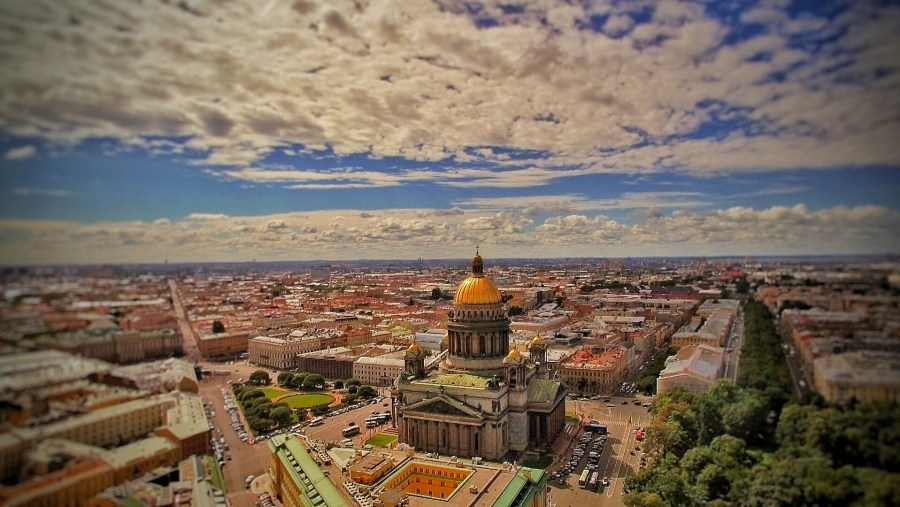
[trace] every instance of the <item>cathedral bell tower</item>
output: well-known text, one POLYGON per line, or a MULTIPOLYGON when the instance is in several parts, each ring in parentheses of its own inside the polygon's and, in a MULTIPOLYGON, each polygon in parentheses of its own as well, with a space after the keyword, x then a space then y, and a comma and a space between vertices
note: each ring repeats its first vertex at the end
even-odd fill
POLYGON ((425 376, 425 361, 426 353, 414 340, 413 342, 407 350, 404 357, 404 372, 409 374, 414 378, 421 378, 425 376))

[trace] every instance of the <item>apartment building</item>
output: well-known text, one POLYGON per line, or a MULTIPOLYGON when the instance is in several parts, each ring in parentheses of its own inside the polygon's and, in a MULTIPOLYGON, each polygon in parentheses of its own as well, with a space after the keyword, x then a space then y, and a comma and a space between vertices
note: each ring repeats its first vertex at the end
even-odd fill
POLYGON ((657 394, 661 395, 676 387, 683 387, 689 391, 697 393, 704 392, 709 389, 715 381, 721 378, 724 368, 724 349, 701 344, 684 346, 673 356, 667 358, 665 367, 661 372, 657 380, 657 394))

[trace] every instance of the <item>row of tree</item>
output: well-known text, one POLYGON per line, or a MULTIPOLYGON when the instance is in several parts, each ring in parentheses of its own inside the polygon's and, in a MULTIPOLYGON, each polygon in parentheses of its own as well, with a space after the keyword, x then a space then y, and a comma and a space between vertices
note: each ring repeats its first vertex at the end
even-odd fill
POLYGON ((762 392, 738 387, 727 380, 719 380, 708 393, 695 395, 681 389, 672 390, 652 403, 653 422, 647 430, 645 449, 651 456, 648 466, 626 480, 625 505, 630 506, 749 506, 838 505, 844 506, 900 505, 900 431, 896 423, 900 414, 898 404, 878 402, 857 403, 844 407, 827 407, 792 403, 786 406, 774 428, 762 392))
POLYGON ((292 410, 285 402, 273 403, 263 392, 248 385, 233 385, 234 397, 241 406, 248 425, 254 433, 263 433, 278 428, 290 426, 292 422, 292 410))
POLYGON ((800 404, 791 399, 791 380, 771 313, 761 303, 751 302, 745 307, 744 336, 737 387, 728 380, 719 380, 706 393, 694 394, 678 388, 656 398, 651 406, 652 422, 646 431, 645 449, 651 457, 648 466, 626 480, 625 504, 629 506, 675 506, 900 505, 900 427, 895 423, 900 417, 900 407, 895 403, 852 403, 845 407, 825 406, 819 397, 818 404, 800 404))
POLYGON ((298 390, 302 389, 306 390, 323 389, 326 385, 325 379, 322 375, 313 373, 302 373, 280 372, 277 378, 278 385, 288 389, 298 390))
POLYGON ((783 342, 776 329, 774 316, 762 302, 750 301, 745 305, 744 312, 743 344, 740 350, 740 360, 737 379, 738 385, 763 391, 773 402, 772 408, 779 408, 792 398, 792 381, 783 350, 783 342))

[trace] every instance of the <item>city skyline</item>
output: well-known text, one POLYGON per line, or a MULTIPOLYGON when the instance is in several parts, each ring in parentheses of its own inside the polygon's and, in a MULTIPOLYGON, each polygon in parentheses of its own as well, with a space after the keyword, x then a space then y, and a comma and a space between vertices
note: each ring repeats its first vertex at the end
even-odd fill
POLYGON ((117 2, 40 2, 0 5, 0 50, 8 70, 0 80, 0 265, 40 264, 465 258, 480 244, 486 258, 897 254, 900 250, 900 152, 899 39, 900 8, 873 2, 591 2, 587 3, 299 2, 213 4, 204 2, 159 3, 124 9, 117 2))

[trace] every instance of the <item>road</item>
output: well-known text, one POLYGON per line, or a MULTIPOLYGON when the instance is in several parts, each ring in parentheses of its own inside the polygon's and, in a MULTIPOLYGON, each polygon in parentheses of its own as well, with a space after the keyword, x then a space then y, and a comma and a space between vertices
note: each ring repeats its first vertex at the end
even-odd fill
MULTIPOLYGON (((792 380, 793 391, 798 400, 804 399, 810 392, 809 380, 803 367, 801 359, 796 353, 793 344, 790 343, 789 339, 784 336, 784 333, 778 332, 784 342, 782 347, 792 380)), ((776 319, 776 329, 780 328, 776 319)))
POLYGON ((168 282, 178 325, 181 332, 183 343, 183 350, 188 361, 195 362, 199 361, 201 357, 196 336, 191 326, 179 294, 175 280, 169 278, 168 282))
MULTIPOLYGON (((647 409, 633 404, 634 397, 611 397, 611 407, 607 407, 605 402, 567 400, 567 404, 574 402, 577 410, 607 426, 609 435, 600 458, 599 476, 610 478, 610 484, 607 488, 600 487, 596 492, 578 487, 578 480, 581 472, 587 464, 587 456, 583 458, 575 472, 569 475, 565 485, 561 485, 555 480, 551 480, 551 505, 564 506, 572 505, 597 506, 621 506, 625 479, 639 469, 640 451, 633 456, 629 453, 640 443, 635 440, 634 430, 638 427, 647 427, 652 419, 647 409), (629 403, 623 405, 623 400, 629 403)), ((564 459, 547 469, 550 473, 559 470, 570 458, 576 445, 572 445, 567 452, 564 459)), ((647 400, 643 397, 638 397, 642 402, 647 400)), ((574 438, 581 437, 580 431, 574 438)))
POLYGON ((223 386, 221 379, 214 379, 201 382, 200 393, 203 397, 212 402, 215 412, 212 423, 214 429, 213 434, 216 439, 224 437, 232 460, 226 460, 225 465, 222 469, 226 485, 226 489, 231 506, 236 507, 251 507, 255 505, 256 496, 244 486, 247 475, 258 476, 267 472, 269 468, 269 456, 268 447, 265 443, 250 445, 241 441, 231 425, 230 415, 224 408, 224 400, 221 390, 223 386))
POLYGON ((726 352, 726 363, 725 378, 730 378, 736 385, 736 380, 739 367, 740 351, 743 344, 744 330, 744 325, 743 306, 739 306, 736 317, 730 331, 726 346, 732 352, 726 352))

